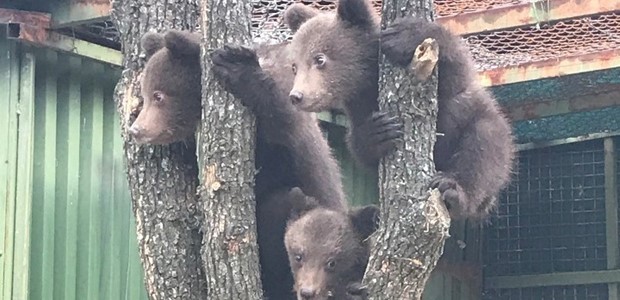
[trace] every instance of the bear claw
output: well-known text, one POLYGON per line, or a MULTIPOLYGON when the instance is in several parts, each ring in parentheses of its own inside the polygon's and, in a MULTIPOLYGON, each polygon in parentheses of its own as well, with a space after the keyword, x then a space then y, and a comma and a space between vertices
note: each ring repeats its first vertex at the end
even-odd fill
POLYGON ((430 186, 431 189, 437 188, 441 194, 442 199, 445 204, 447 209, 452 213, 456 210, 462 210, 465 199, 461 187, 455 179, 443 172, 438 172, 435 176, 431 181, 430 186))
POLYGON ((366 160, 377 160, 383 157, 395 149, 397 143, 402 140, 403 132, 403 126, 397 117, 393 117, 385 112, 374 112, 367 120, 366 122, 355 128, 352 136, 355 147, 359 151, 365 151, 364 156, 366 160))
POLYGON ((224 47, 214 50, 210 55, 212 63, 212 70, 214 75, 226 89, 233 93, 239 89, 243 84, 247 84, 243 78, 253 73, 252 71, 256 68, 260 68, 256 54, 254 50, 243 46, 237 46, 225 45, 224 47))

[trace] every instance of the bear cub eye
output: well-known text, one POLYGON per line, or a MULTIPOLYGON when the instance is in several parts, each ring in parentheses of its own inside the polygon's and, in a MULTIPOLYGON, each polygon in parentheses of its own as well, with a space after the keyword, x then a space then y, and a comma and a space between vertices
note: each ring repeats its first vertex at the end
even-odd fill
POLYGON ((336 263, 334 259, 330 259, 328 260, 326 265, 328 270, 333 270, 335 268, 336 264, 336 263))
POLYGON ((160 102, 164 100, 164 95, 163 93, 159 91, 155 91, 153 94, 153 98, 155 101, 156 102, 160 102))
POLYGON ((325 65, 327 59, 325 55, 322 53, 318 53, 314 58, 314 63, 317 67, 318 69, 322 69, 325 65))
POLYGON ((297 69, 296 64, 292 64, 292 71, 295 76, 297 73, 297 69))
POLYGON ((296 254, 294 258, 296 262, 301 262, 302 258, 302 255, 298 254, 297 256, 296 254))

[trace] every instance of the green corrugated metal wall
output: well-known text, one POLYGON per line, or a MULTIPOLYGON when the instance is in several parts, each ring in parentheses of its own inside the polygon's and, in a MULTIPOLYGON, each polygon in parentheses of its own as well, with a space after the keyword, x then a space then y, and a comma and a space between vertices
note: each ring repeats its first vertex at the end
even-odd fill
POLYGON ((0 130, 1 145, 0 158, 8 167, 0 170, 1 193, 6 196, 0 204, 0 225, 4 227, 0 234, 0 251, 4 251, 0 260, 2 299, 146 299, 138 253, 134 222, 123 164, 122 148, 116 111, 112 95, 119 71, 93 61, 48 50, 25 47, 0 36, 0 100, 5 108, 0 114, 0 126, 9 130, 0 130))

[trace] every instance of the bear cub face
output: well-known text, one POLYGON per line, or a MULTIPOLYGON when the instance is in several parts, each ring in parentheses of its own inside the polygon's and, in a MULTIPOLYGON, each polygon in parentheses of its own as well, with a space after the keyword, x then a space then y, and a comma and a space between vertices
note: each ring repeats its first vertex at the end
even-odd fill
POLYGON ((141 44, 146 54, 147 61, 143 71, 141 83, 141 92, 143 101, 142 108, 138 116, 129 129, 130 134, 138 144, 168 144, 188 139, 194 134, 196 123, 200 120, 201 96, 200 35, 186 31, 169 30, 164 34, 151 32, 144 35, 141 40, 141 44))
POLYGON ((367 239, 377 229, 379 210, 377 206, 371 205, 355 209, 348 212, 337 211, 319 206, 314 198, 306 197, 301 201, 293 204, 293 217, 289 220, 284 241, 295 281, 294 288, 298 299, 364 299, 365 288, 360 284, 365 271, 369 255, 369 245, 367 239))
POLYGON ((294 85, 289 95, 293 104, 304 111, 318 112, 330 109, 341 109, 350 100, 359 101, 358 97, 375 99, 378 93, 376 85, 370 84, 378 82, 378 49, 379 19, 377 15, 367 8, 368 4, 362 1, 340 0, 336 12, 322 12, 301 4, 291 5, 284 14, 286 22, 294 33, 290 46, 292 64, 291 71, 294 75, 294 85))

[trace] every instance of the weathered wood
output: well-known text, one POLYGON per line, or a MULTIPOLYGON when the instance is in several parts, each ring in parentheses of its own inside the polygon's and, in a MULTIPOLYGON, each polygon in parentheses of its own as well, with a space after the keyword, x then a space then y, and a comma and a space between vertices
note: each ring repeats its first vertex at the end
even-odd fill
POLYGON ((228 44, 250 44, 251 35, 251 2, 247 0, 207 0, 201 6, 204 42, 202 46, 203 76, 203 114, 199 142, 200 173, 201 182, 200 195, 204 205, 203 243, 202 253, 208 286, 208 299, 262 299, 262 293, 256 236, 255 204, 253 191, 255 168, 254 160, 255 138, 255 120, 253 114, 231 95, 225 92, 212 76, 209 49, 216 49, 228 44))
POLYGON ((120 33, 124 58, 123 63, 124 71, 116 89, 115 97, 120 115, 133 209, 137 223, 137 231, 141 261, 145 272, 145 282, 150 299, 207 299, 204 277, 200 255, 201 236, 198 230, 201 216, 199 203, 196 195, 197 179, 197 165, 193 143, 164 146, 136 146, 130 139, 126 131, 133 121, 141 101, 139 79, 144 61, 140 56, 140 37, 149 30, 161 31, 170 28, 184 29, 197 27, 199 17, 197 0, 180 0, 176 1, 154 0, 126 0, 112 2, 112 18, 116 27, 120 33))
MULTIPOLYGON (((368 268, 366 272, 365 281, 368 285, 371 299, 420 299, 427 281, 442 252, 443 245, 447 237, 450 222, 448 214, 436 190, 429 194, 428 186, 435 169, 433 161, 433 148, 436 140, 437 94, 437 71, 433 71, 431 76, 424 82, 417 81, 416 77, 425 77, 408 70, 392 66, 380 55, 380 109, 398 115, 404 124, 403 145, 392 155, 382 160, 379 171, 381 218, 380 227, 375 236, 368 268)), ((414 14, 432 20, 432 0, 390 0, 383 2, 382 29, 398 16, 414 14)))

